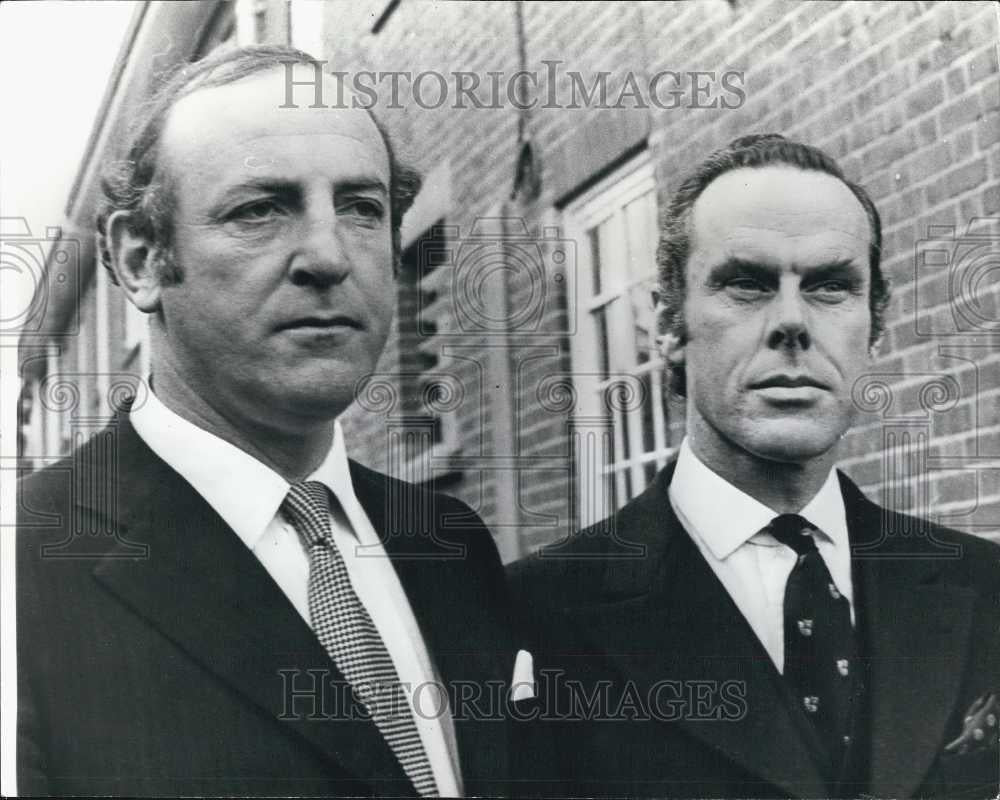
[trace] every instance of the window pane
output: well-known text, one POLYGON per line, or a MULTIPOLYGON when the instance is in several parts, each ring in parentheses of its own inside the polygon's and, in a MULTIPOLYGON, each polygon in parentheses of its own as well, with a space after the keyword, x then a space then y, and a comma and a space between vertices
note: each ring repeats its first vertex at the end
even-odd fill
POLYGON ((587 233, 590 249, 592 270, 591 268, 593 296, 601 295, 601 281, 600 234, 599 229, 595 227, 590 229, 587 233))
MULTIPOLYGON (((616 410, 615 415, 615 421, 620 427, 622 448, 620 453, 616 453, 616 462, 627 462, 635 455, 632 451, 630 433, 630 413, 616 410)), ((628 406, 626 396, 627 390, 624 386, 618 385, 611 390, 615 394, 609 400, 617 410, 628 406)))
POLYGON ((613 473, 607 473, 605 477, 607 486, 610 490, 610 495, 611 511, 617 510, 622 504, 622 497, 618 487, 618 483, 617 476, 613 473))
POLYGON ((650 225, 650 210, 655 208, 655 196, 653 192, 648 192, 625 206, 624 212, 626 225, 628 248, 627 262, 631 279, 645 278, 655 273, 655 253, 657 242, 655 227, 650 225))
POLYGON ((625 246, 619 214, 614 214, 596 227, 599 231, 598 241, 601 291, 605 293, 615 290, 623 284, 625 267, 622 263, 625 246))
POLYGON ((597 331, 598 353, 598 362, 601 379, 606 379, 609 374, 609 363, 610 365, 608 326, 607 317, 607 306, 602 306, 592 312, 596 326, 597 331))

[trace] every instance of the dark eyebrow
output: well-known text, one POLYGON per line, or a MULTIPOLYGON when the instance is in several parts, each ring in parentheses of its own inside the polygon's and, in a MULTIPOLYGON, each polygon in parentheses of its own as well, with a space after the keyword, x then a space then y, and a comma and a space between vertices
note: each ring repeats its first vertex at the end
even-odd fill
MULTIPOLYGON (((747 276, 765 282, 773 279, 779 270, 774 266, 733 256, 712 268, 709 272, 708 279, 711 284, 718 284, 737 276, 747 276)), ((834 277, 842 277, 846 275, 861 278, 862 272, 852 259, 842 259, 808 268, 803 277, 811 282, 824 280, 834 277)))
POLYGON ((349 180, 335 185, 335 192, 349 194, 375 191, 383 194, 388 195, 388 189, 381 179, 362 179, 360 180, 349 180))
POLYGON ((835 277, 842 277, 847 276, 854 277, 859 279, 863 276, 863 272, 854 261, 847 259, 837 261, 823 264, 809 270, 807 276, 810 281, 820 281, 835 277))
MULTIPOLYGON (((256 193, 279 196, 291 201, 297 201, 301 199, 303 191, 302 187, 297 181, 271 177, 252 178, 229 187, 220 198, 215 207, 218 211, 243 195, 256 193)), ((353 179, 335 184, 335 193, 349 195, 366 192, 376 192, 388 196, 389 190, 381 179, 353 179)))
POLYGON ((296 198, 301 196, 301 187, 293 181, 271 178, 253 178, 230 187, 224 192, 216 207, 224 206, 241 195, 251 193, 278 195, 288 198, 296 198))
POLYGON ((747 276, 765 282, 774 280, 779 270, 775 267, 733 256, 711 268, 708 274, 708 282, 713 285, 720 284, 729 279, 738 276, 747 276))

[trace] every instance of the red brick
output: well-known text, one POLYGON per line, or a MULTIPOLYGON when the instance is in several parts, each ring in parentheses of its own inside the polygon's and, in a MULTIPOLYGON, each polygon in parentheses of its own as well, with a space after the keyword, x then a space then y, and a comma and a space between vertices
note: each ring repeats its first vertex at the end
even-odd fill
POLYGON ((874 78, 879 75, 879 60, 877 54, 872 54, 848 69, 841 82, 844 91, 850 92, 863 86, 874 78))
MULTIPOLYGON (((877 202, 884 199, 895 191, 895 183, 890 172, 882 171, 872 178, 866 180, 864 184, 866 189, 872 198, 877 202)), ((884 223, 890 215, 884 206, 880 212, 884 223)))
POLYGON ((1000 140, 1000 114, 995 111, 984 115, 984 117, 976 123, 977 145, 980 151, 985 151, 1000 140))
MULTIPOLYGON (((851 149, 859 150, 875 140, 880 134, 880 125, 878 119, 869 119, 852 126, 851 149)), ((866 172, 881 167, 898 157, 894 150, 892 141, 887 140, 880 143, 882 147, 876 147, 868 151, 862 159, 863 168, 866 172)))
POLYGON ((959 207, 959 212, 962 218, 967 219, 971 219, 979 215, 980 211, 978 200, 970 196, 967 196, 960 200, 959 207))
POLYGON ((920 279, 917 281, 914 292, 914 302, 920 313, 940 306, 950 301, 951 297, 951 277, 945 268, 934 268, 940 270, 935 272, 927 272, 925 267, 921 267, 920 279))
MULTIPOLYGON (((898 2, 882 4, 872 7, 878 10, 877 14, 872 17, 869 24, 869 34, 872 41, 883 41, 898 33, 915 14, 919 13, 914 4, 898 2)), ((825 5, 822 3, 811 3, 807 5, 825 5)))
POLYGON ((992 81, 984 84, 981 90, 982 107, 986 111, 992 110, 1000 108, 1000 84, 996 81, 992 81))
POLYGON ((947 474, 932 472, 932 503, 936 497, 936 502, 941 503, 952 502, 961 498, 975 497, 977 493, 977 476, 975 472, 970 470, 947 474))
POLYGON ((912 118, 920 116, 943 102, 944 96, 943 84, 940 78, 935 78, 932 82, 912 92, 906 99, 907 114, 912 118))
POLYGON ((928 118, 921 121, 918 126, 918 140, 921 145, 930 144, 938 140, 937 122, 932 118, 928 118))
POLYGON ((963 71, 957 67, 949 70, 947 74, 947 81, 950 92, 952 96, 959 96, 965 91, 966 85, 963 71))
POLYGON ((906 60, 932 40, 935 34, 933 23, 931 19, 925 18, 907 31, 899 40, 897 46, 897 60, 906 60))
POLYGON ((937 44, 931 49, 931 60, 935 70, 944 70, 958 58, 970 51, 971 37, 970 29, 966 27, 951 33, 945 33, 937 44))
POLYGON ((963 18, 961 33, 968 32, 968 50, 974 50, 983 45, 990 44, 995 47, 1000 35, 1000 28, 998 28, 998 19, 994 3, 984 3, 978 6, 978 13, 963 18))
POLYGON ((973 155, 973 141, 974 137, 972 129, 965 129, 958 132, 953 138, 953 154, 956 162, 960 162, 965 160, 973 155))
POLYGON ((957 217, 957 207, 953 204, 946 204, 924 213, 915 227, 914 244, 934 234, 933 228, 953 228, 958 229, 959 224, 965 224, 957 217))
POLYGON ((997 74, 998 70, 998 64, 997 47, 993 44, 988 46, 968 61, 968 80, 971 85, 991 75, 997 74))
POLYGON ((910 179, 915 183, 919 183, 930 176, 939 174, 943 170, 950 166, 953 162, 950 148, 947 142, 939 141, 930 148, 919 151, 908 162, 910 179))
POLYGON ((929 206, 933 206, 945 199, 955 197, 963 192, 974 188, 984 182, 987 177, 987 163, 985 158, 980 158, 973 162, 953 169, 938 180, 927 187, 927 201, 929 206))
POLYGON ((1000 183, 996 183, 987 187, 981 192, 980 199, 982 206, 983 213, 990 216, 1000 214, 1000 183))
POLYGON ((968 94, 944 107, 938 116, 942 135, 946 135, 957 128, 975 121, 981 114, 979 99, 975 94, 968 94))
POLYGON ((973 446, 970 438, 960 438, 958 439, 951 439, 944 441, 931 441, 929 449, 929 457, 933 459, 941 458, 954 459, 964 458, 973 454, 973 446))
MULTIPOLYGON (((795 18, 795 25, 796 33, 800 33, 806 30, 811 30, 827 15, 837 10, 839 4, 835 2, 826 2, 822 3, 807 3, 799 5, 799 12, 795 18)), ((821 24, 820 30, 832 32, 832 28, 825 19, 821 24)))
POLYGON ((966 401, 949 410, 932 414, 932 435, 937 436, 945 436, 966 431, 973 429, 973 413, 974 407, 971 402, 966 401))

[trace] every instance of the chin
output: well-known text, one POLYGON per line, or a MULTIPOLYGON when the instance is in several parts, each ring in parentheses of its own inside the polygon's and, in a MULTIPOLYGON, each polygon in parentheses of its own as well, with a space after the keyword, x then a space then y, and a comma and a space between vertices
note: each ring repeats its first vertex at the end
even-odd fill
POLYGON ((790 463, 804 463, 824 456, 832 450, 838 443, 840 436, 829 430, 786 423, 773 430, 756 431, 751 441, 747 442, 746 449, 757 456, 769 460, 790 463))
POLYGON ((331 382, 319 385, 308 384, 300 385, 276 381, 271 388, 271 398, 268 404, 276 417, 280 415, 316 422, 331 421, 342 413, 353 401, 353 384, 346 388, 339 382, 331 382))

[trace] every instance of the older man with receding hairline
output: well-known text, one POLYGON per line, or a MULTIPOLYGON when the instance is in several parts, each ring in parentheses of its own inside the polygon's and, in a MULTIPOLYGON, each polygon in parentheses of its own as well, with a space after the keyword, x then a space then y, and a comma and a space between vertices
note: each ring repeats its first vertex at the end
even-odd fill
POLYGON ((469 689, 509 681, 516 661, 502 569, 491 535, 475 513, 455 499, 375 473, 350 459, 338 419, 383 351, 394 310, 400 222, 420 182, 394 155, 388 136, 367 109, 280 109, 288 65, 313 75, 313 59, 289 48, 253 48, 210 57, 181 71, 155 96, 121 160, 109 168, 98 225, 102 258, 129 301, 150 317, 151 389, 117 414, 110 427, 67 460, 22 481, 22 506, 51 522, 18 532, 18 784, 22 794, 159 796, 196 795, 442 796, 508 793, 507 725, 477 708, 454 708, 469 689), (111 530, 105 553, 94 559, 46 558, 46 546, 71 538, 78 523, 86 530, 111 530), (115 442, 114 459, 103 458, 109 436, 115 442), (403 518, 403 509, 421 511, 419 519, 403 518))

